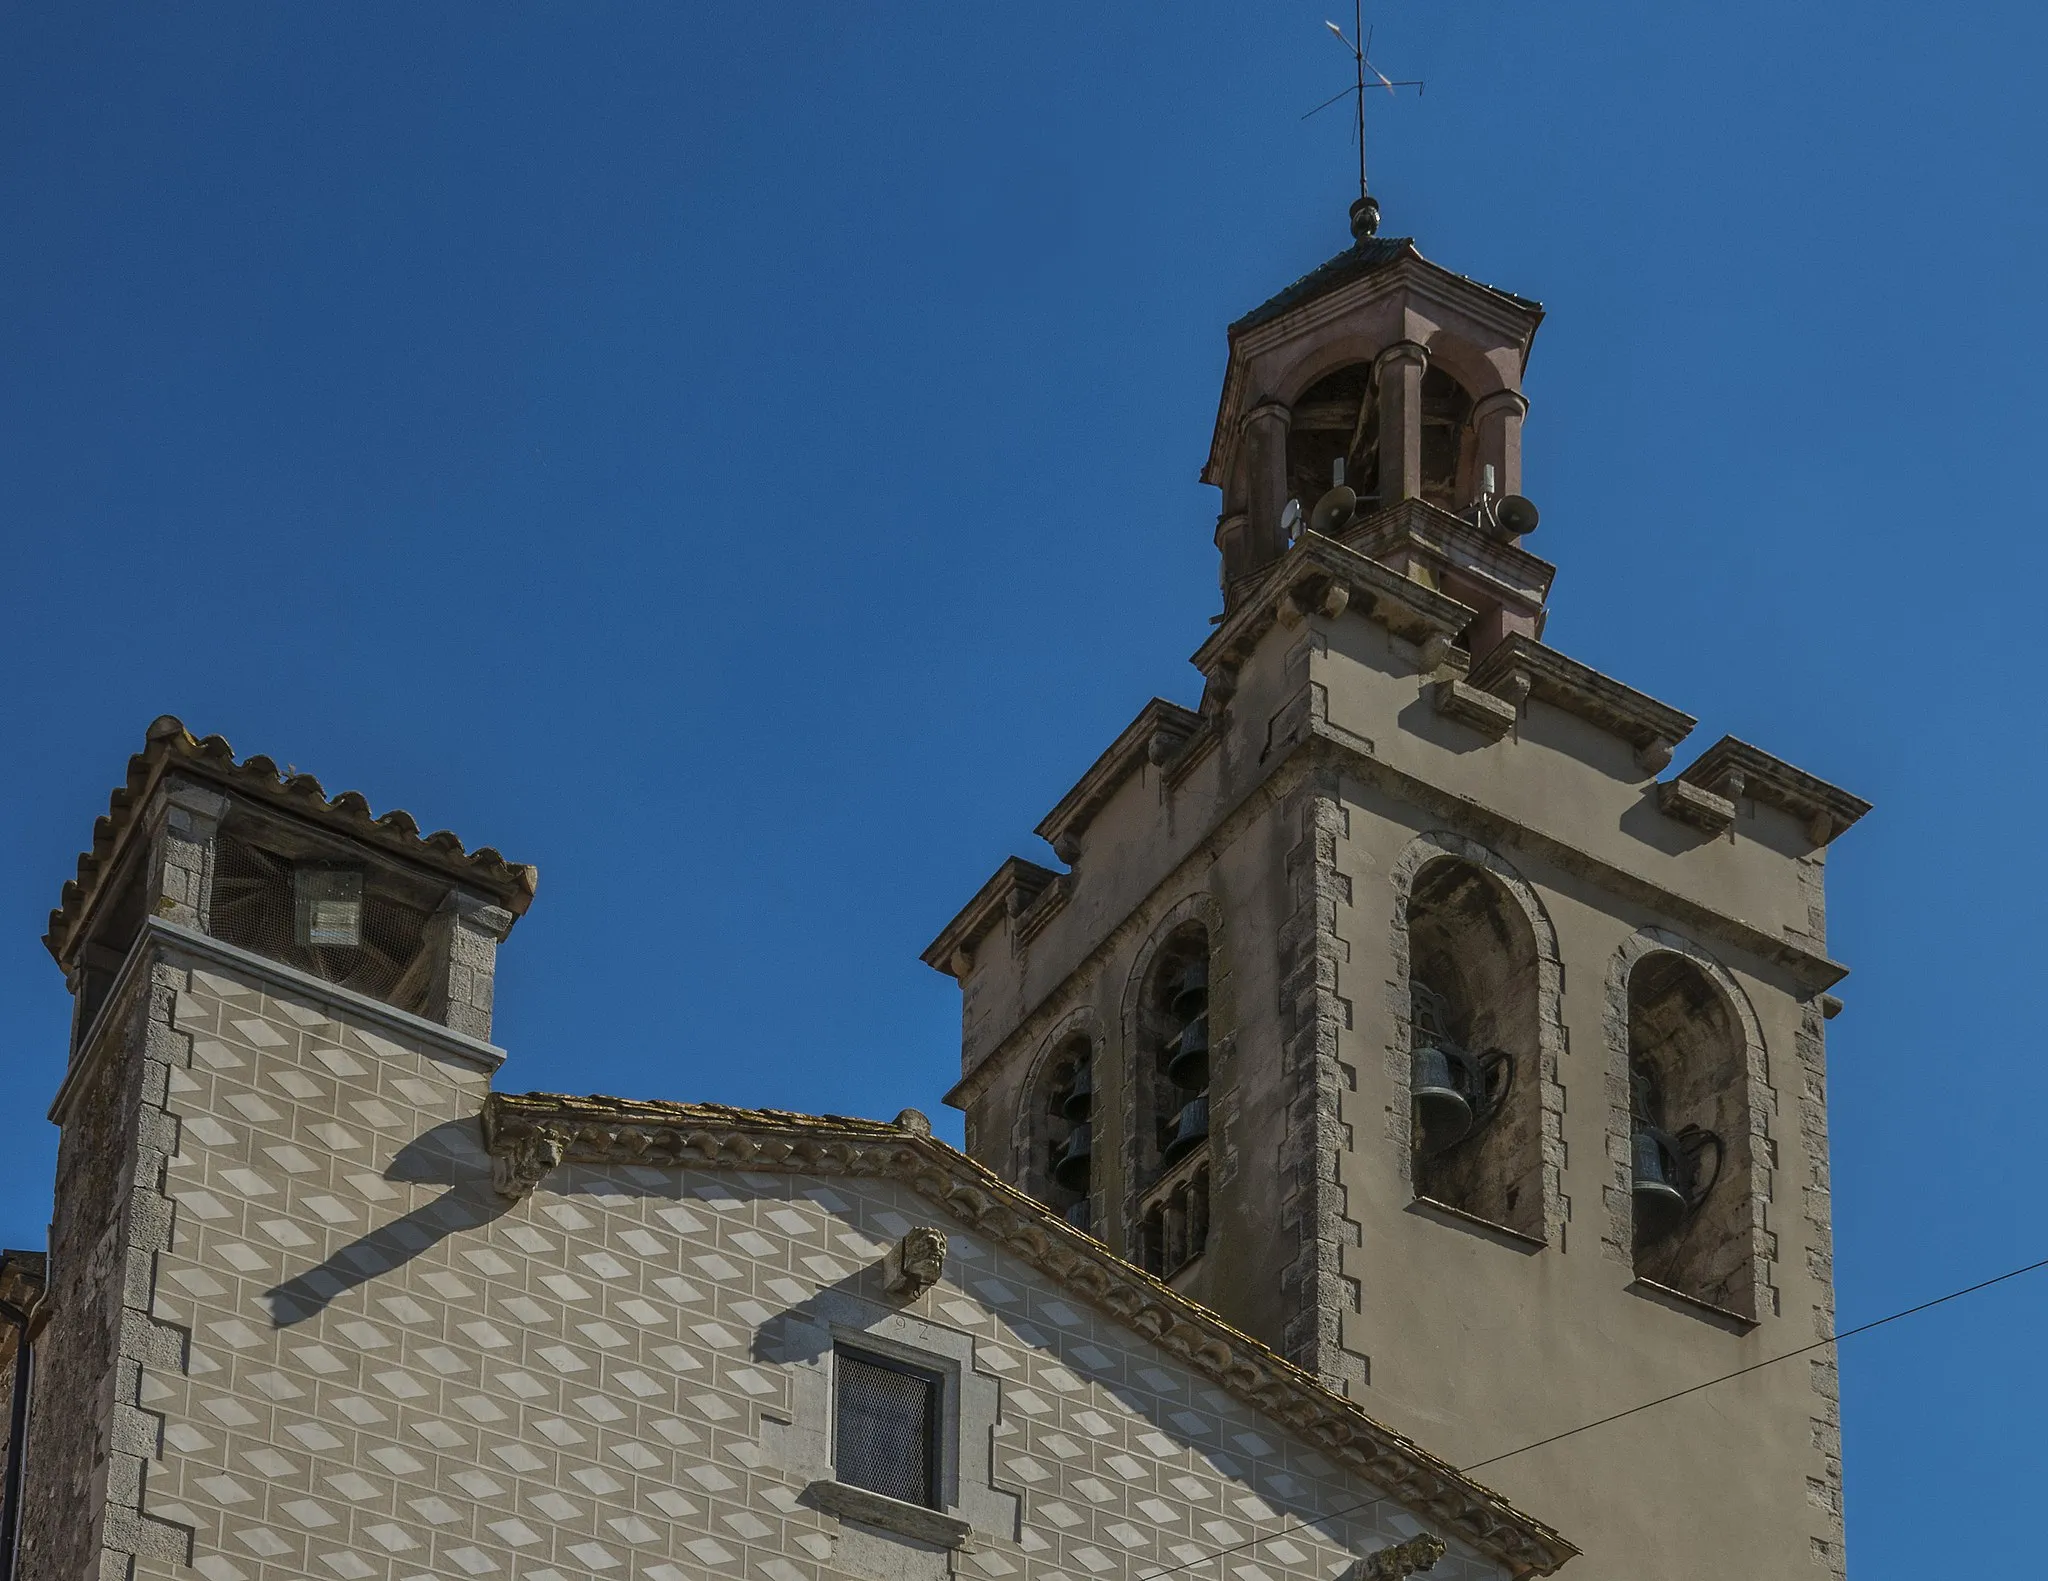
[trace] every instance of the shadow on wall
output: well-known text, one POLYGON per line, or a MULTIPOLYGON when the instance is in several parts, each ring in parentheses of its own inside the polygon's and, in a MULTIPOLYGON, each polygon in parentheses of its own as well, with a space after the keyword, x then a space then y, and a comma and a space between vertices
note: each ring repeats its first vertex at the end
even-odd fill
POLYGON ((457 1232, 488 1224, 516 1205, 492 1189, 490 1161, 483 1147, 475 1117, 443 1122, 403 1145, 382 1177, 395 1183, 447 1185, 450 1189, 437 1199, 369 1232, 315 1266, 267 1291, 264 1297, 275 1327, 289 1327, 321 1312, 339 1295, 399 1266, 457 1232))

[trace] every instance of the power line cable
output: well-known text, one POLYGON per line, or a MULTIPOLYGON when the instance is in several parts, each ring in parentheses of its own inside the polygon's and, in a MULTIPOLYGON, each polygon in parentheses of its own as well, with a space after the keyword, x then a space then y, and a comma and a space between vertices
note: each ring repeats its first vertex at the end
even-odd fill
MULTIPOLYGON (((1467 1474, 1692 1395, 1790 1359, 1794 1359, 2048 1267, 2047 1257, 1781 1354, 1748 1365, 1688 1387, 1457 1468, 1461 1474, 1467 1474)), ((1203 1554, 1174 1566, 1149 1572, 1141 1581, 1155 1581, 1320 1523, 1362 1514, 1392 1500, 1393 1495, 1380 1495, 1370 1500, 1320 1515, 1315 1522, 1301 1520, 1290 1526, 1203 1554)))

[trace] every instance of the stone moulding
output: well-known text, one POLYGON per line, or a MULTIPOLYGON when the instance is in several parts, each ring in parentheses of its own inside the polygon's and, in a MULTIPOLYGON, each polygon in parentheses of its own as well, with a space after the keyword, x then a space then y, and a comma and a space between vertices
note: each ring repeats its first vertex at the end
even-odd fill
POLYGON ((1323 1453, 1506 1568, 1513 1577, 1550 1574, 1578 1552, 1560 1534, 1391 1429, 1202 1306, 1125 1261, 943 1142, 914 1129, 868 1120, 707 1105, 500 1092, 486 1098, 480 1121, 486 1146, 494 1158, 523 1150, 543 1127, 566 1135, 563 1163, 885 1178, 906 1187, 1053 1279, 1073 1296, 1147 1336, 1228 1393, 1301 1434, 1323 1453))
POLYGON ((1726 832, 1735 823, 1736 811, 1733 801, 1681 778, 1658 783, 1657 797, 1660 810, 1669 816, 1715 835, 1726 832))
POLYGON ((1515 728, 1519 715, 1513 703, 1453 676, 1438 680, 1434 685, 1434 705, 1437 713, 1466 725, 1491 740, 1500 740, 1515 728))
POLYGON ((1825 846, 1871 810, 1873 804, 1805 772, 1733 736, 1724 736, 1683 771, 1677 779, 1733 802, 1745 796, 1786 812, 1806 823, 1808 836, 1819 846, 1825 846))
POLYGON ((969 1522, 926 1508, 834 1480, 817 1480, 805 1487, 805 1498, 816 1507, 844 1521, 880 1528, 944 1550, 969 1550, 973 1529, 969 1522))
POLYGON ((1438 571, 1451 570, 1491 587, 1504 604, 1539 618, 1556 574, 1556 567, 1461 516, 1419 499, 1406 499, 1380 509, 1345 531, 1345 545, 1381 562, 1400 551, 1434 566, 1438 571))
POLYGON ((919 959, 936 970, 963 979, 971 966, 974 950, 1005 916, 1019 917, 1046 887, 1062 875, 1020 857, 1010 857, 1001 866, 923 952, 919 959))
POLYGON ((116 1010, 133 981, 147 976, 148 965, 165 952, 225 967, 313 1003, 332 1006, 350 1016, 406 1038, 418 1040, 443 1057, 453 1057, 487 1071, 498 1069, 507 1055, 503 1049, 345 987, 175 923, 147 917, 110 985, 104 1005, 87 1032, 50 1108, 48 1118, 60 1126, 67 1123, 70 1106, 109 1045, 103 1034, 117 1022, 116 1010))
POLYGON ((492 847, 466 851, 460 838, 446 830, 423 836, 415 819, 401 809, 374 816, 362 794, 348 790, 331 797, 312 774, 281 772, 273 760, 259 754, 238 762, 229 744, 217 734, 197 740, 176 717, 165 715, 148 726, 143 750, 130 758, 125 782, 111 793, 108 813, 95 822, 91 849, 79 857, 76 879, 64 885, 59 906, 51 912, 45 944, 61 963, 87 926, 105 880, 120 869, 154 792, 167 774, 181 774, 263 803, 430 870, 478 892, 520 917, 528 909, 537 888, 537 868, 508 862, 492 847))
POLYGON ((1283 618, 1283 604, 1298 614, 1336 601, 1338 609, 1360 612, 1404 638, 1421 645, 1433 637, 1453 638, 1473 620, 1475 611, 1331 539, 1305 531, 1292 547, 1268 568, 1229 617, 1192 656, 1190 662, 1213 682, 1220 673, 1235 671, 1271 627, 1283 618), (1347 589, 1344 600, 1330 601, 1333 584, 1347 589))
POLYGON ((1052 847, 1062 861, 1071 864, 1079 858, 1078 839, 1125 779, 1145 763, 1162 764, 1170 759, 1203 722, 1199 713, 1154 697, 1033 831, 1052 847))
POLYGON ((1697 720, 1520 633, 1508 636, 1474 664, 1468 677, 1472 684, 1516 703, 1530 695, 1594 724, 1627 741, 1635 750, 1638 764, 1650 775, 1661 771, 1669 762, 1673 748, 1691 732, 1697 720))

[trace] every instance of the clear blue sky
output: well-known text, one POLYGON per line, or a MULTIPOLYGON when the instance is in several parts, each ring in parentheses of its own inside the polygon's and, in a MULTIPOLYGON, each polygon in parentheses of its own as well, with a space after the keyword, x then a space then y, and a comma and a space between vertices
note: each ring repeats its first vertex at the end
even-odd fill
MULTIPOLYGON (((1231 318, 1343 244, 1349 160, 1343 111, 1297 119, 1346 77, 1319 0, 1259 4, 791 4, 227 4, 0 7, 0 506, 8 791, 0 841, 0 979, 12 1100, 0 1118, 0 1237, 41 1244, 68 999, 39 942, 45 914, 147 722, 161 711, 541 866, 541 897, 501 959, 506 1084, 887 1114, 936 1102, 956 1064, 957 994, 916 952, 1047 809, 1148 695, 1194 700, 1193 652, 1214 606, 1213 496, 1196 483, 1231 318)), ((1531 370, 1527 481, 1560 574, 1549 641, 1700 717, 1699 745, 1731 729, 1879 803, 1833 851, 1833 946, 1855 969, 1832 1041, 1841 1310, 1846 1325, 2048 1252, 2042 1229, 2042 671, 2043 58, 2048 14, 2033 6, 1406 3, 1378 8, 1378 54, 1429 89, 1379 115, 1374 160, 1389 233, 1550 308, 1531 370)), ((1864 1581, 1918 1578, 1939 1549, 2015 1575, 2037 1562, 2044 1277, 1859 1341, 1846 1357, 1852 1564, 1864 1581)))

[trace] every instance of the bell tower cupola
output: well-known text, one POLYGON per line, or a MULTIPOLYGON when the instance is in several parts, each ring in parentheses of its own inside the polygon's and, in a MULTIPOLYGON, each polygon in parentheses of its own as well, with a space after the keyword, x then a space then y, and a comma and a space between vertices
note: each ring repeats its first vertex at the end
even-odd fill
POLYGON ((1425 259, 1411 238, 1380 236, 1378 201, 1364 194, 1351 205, 1352 245, 1229 326, 1229 356, 1210 450, 1201 477, 1223 493, 1216 535, 1226 609, 1232 609, 1305 531, 1336 540, 1475 610, 1473 628, 1459 638, 1478 657, 1511 633, 1540 636, 1553 568, 1519 547, 1536 514, 1520 496, 1524 369, 1543 311, 1534 301, 1474 281, 1425 259))

